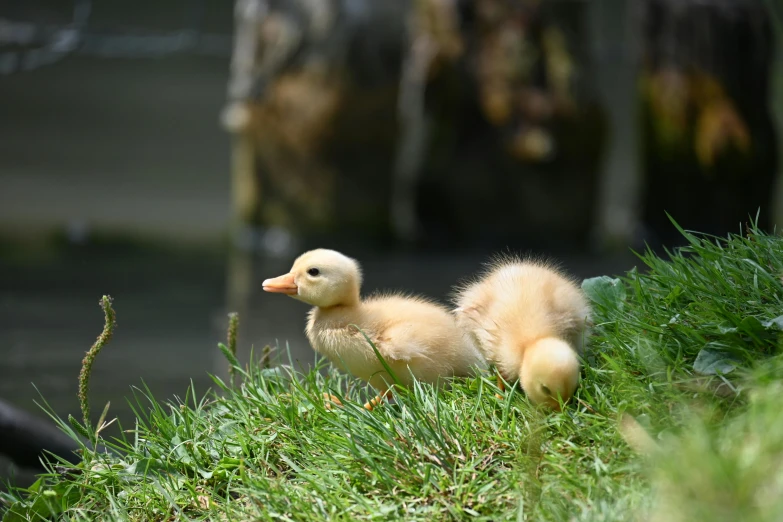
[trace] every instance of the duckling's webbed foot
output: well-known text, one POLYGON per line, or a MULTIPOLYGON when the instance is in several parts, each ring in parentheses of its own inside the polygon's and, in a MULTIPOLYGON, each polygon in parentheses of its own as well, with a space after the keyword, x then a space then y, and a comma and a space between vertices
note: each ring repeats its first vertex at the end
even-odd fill
MULTIPOLYGON (((380 404, 383 399, 391 397, 392 393, 390 389, 384 392, 379 394, 371 400, 364 404, 364 408, 371 411, 380 404)), ((343 405, 339 398, 329 393, 322 393, 323 396, 326 410, 332 410, 334 406, 342 407, 343 405)))
POLYGON ((325 408, 328 410, 332 410, 333 404, 342 407, 342 403, 339 398, 331 394, 327 393, 323 393, 323 397, 325 401, 325 408))
POLYGON ((392 394, 391 389, 386 390, 386 391, 379 394, 374 398, 366 403, 363 407, 371 412, 375 407, 379 405, 381 401, 385 398, 390 398, 392 394))

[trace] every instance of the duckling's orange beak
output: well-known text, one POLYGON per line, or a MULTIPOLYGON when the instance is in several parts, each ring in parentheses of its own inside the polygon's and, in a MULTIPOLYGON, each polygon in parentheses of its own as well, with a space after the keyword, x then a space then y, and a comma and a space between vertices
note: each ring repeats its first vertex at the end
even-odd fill
POLYGON ((290 273, 278 277, 264 280, 262 284, 264 291, 272 293, 280 293, 288 295, 297 295, 298 291, 298 288, 295 282, 295 278, 294 274, 290 273))

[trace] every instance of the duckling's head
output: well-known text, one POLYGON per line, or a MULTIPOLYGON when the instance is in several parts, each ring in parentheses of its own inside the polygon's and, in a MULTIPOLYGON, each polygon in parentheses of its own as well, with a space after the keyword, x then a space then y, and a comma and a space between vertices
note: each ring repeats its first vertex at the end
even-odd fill
POLYGON ((274 293, 282 293, 304 302, 318 307, 325 308, 340 305, 352 305, 358 303, 362 277, 360 267, 355 260, 333 250, 323 249, 316 249, 303 254, 296 259, 289 273, 275 278, 264 280, 263 285, 264 291, 274 293))
POLYGON ((580 364, 576 353, 565 341, 555 338, 543 338, 530 345, 525 351, 520 371, 520 379, 522 387, 529 398, 533 403, 547 406, 557 411, 561 410, 558 395, 563 403, 569 400, 575 392, 579 380, 580 364))

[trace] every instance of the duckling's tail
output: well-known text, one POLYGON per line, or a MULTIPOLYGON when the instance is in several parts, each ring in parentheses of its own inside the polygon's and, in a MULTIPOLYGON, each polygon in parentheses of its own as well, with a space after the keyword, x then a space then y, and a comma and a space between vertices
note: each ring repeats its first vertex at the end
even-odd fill
POLYGON ((560 408, 558 398, 563 402, 568 401, 573 395, 577 387, 579 379, 580 363, 576 351, 564 340, 554 337, 545 337, 537 340, 528 345, 525 349, 520 371, 520 378, 522 386, 531 401, 537 404, 545 404, 556 410, 560 408))

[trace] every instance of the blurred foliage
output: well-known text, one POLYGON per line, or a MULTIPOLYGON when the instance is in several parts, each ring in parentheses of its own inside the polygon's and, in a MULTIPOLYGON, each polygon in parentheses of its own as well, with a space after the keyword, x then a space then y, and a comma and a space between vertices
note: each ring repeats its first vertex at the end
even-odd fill
POLYGON ((761 229, 770 231, 774 189, 779 166, 779 144, 770 106, 775 38, 769 11, 763 0, 728 0, 719 2, 687 0, 675 3, 664 0, 641 0, 638 21, 642 49, 638 88, 640 111, 641 164, 645 181, 644 222, 654 233, 651 243, 670 245, 680 240, 669 226, 663 211, 675 215, 683 227, 718 235, 736 231, 761 209, 758 224, 761 229))
MULTIPOLYGON (((466 3, 444 0, 416 0, 411 3, 383 2, 365 5, 363 18, 354 20, 355 13, 334 6, 293 12, 284 0, 254 23, 238 20, 232 84, 243 95, 233 97, 226 121, 232 131, 252 139, 237 139, 236 146, 247 149, 234 167, 251 173, 235 173, 243 188, 237 190, 246 220, 264 226, 279 226, 301 234, 345 232, 383 236, 389 233, 390 200, 398 183, 395 155, 411 130, 400 121, 406 100, 399 97, 405 69, 418 53, 431 54, 423 86, 425 133, 415 138, 425 150, 423 162, 412 165, 417 215, 458 236, 474 235, 478 221, 506 235, 578 228, 577 237, 589 226, 606 130, 603 112, 590 92, 582 8, 530 1, 488 0, 466 3), (565 179, 580 187, 580 201, 559 203, 556 187, 565 179), (485 220, 488 207, 506 209, 505 216, 485 220), (428 197, 430 191, 450 191, 449 202, 428 197), (525 198, 546 203, 533 209, 525 198)), ((428 228, 428 238, 439 234, 428 228)))
POLYGON ((749 129, 744 119, 718 79, 707 73, 686 73, 674 68, 666 68, 640 76, 643 97, 650 108, 656 140, 664 153, 691 147, 703 169, 702 174, 709 176, 710 170, 726 151, 733 149, 747 159, 751 151, 751 138, 749 129))

